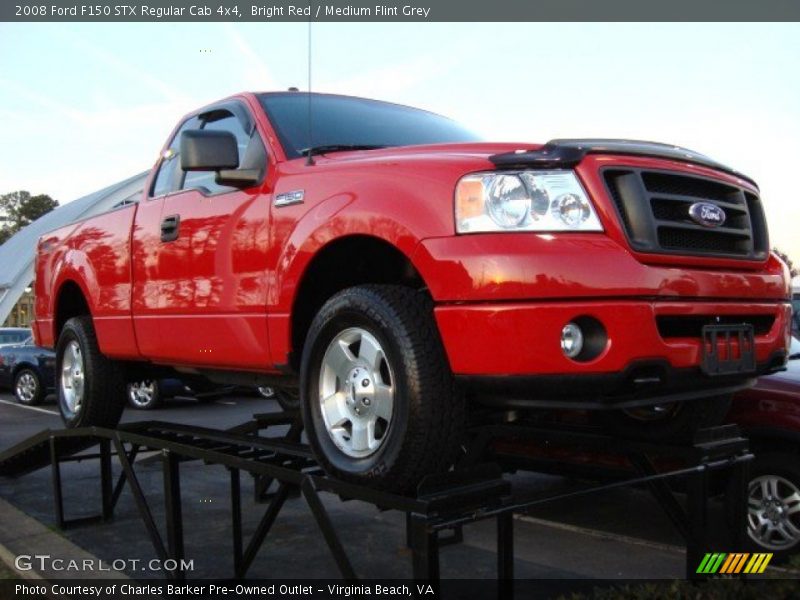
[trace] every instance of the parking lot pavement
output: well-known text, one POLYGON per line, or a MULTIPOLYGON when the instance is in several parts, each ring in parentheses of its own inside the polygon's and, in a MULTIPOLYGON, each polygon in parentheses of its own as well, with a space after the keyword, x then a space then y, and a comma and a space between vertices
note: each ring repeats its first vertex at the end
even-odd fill
MULTIPOLYGON (((601 495, 557 501, 515 519, 516 577, 545 578, 671 578, 683 576, 684 560, 679 538, 656 503, 642 490, 617 489, 601 495)), ((232 570, 230 531, 229 478, 223 467, 190 462, 181 464, 186 556, 194 560, 195 575, 206 577, 229 577, 232 570)), ((328 495, 322 495, 357 572, 363 576, 411 577, 410 554, 404 544, 404 522, 401 514, 380 511, 359 501, 342 502, 328 495)), ((289 500, 247 576, 251 577, 336 577, 338 572, 303 500, 289 500)), ((68 529, 63 535, 108 563, 117 558, 148 560, 155 555, 130 494, 124 492, 111 523, 68 529)), ((253 413, 279 410, 275 402, 254 397, 229 397, 202 404, 191 400, 173 400, 157 411, 126 411, 124 420, 163 420, 224 428, 248 420, 253 413)), ((464 543, 442 549, 442 573, 444 577, 494 577, 495 530, 492 521, 466 526, 464 543)), ((34 410, 17 405, 9 394, 0 394, 0 449, 4 449, 45 428, 60 428, 61 422, 53 403, 46 403, 34 410)), ((49 469, 44 469, 15 480, 0 480, 0 496, 48 526, 54 522, 49 469)), ((96 463, 69 463, 62 468, 67 519, 94 513, 99 509, 99 482, 96 463), (87 490, 98 490, 96 504, 87 490)), ((566 477, 519 472, 511 477, 516 488, 557 494, 587 484, 566 477)), ((137 463, 137 473, 157 522, 164 523, 161 463, 137 463)), ((243 513, 245 537, 253 531, 264 512, 264 505, 254 504, 251 479, 243 477, 243 513)), ((159 572, 128 573, 140 578, 159 577, 159 572)))

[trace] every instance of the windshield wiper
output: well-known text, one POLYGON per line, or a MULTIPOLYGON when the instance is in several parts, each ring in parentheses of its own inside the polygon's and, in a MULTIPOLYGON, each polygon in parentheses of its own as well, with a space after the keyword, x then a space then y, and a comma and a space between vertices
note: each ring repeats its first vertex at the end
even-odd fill
POLYGON ((300 150, 300 154, 304 156, 308 156, 316 154, 323 154, 331 152, 358 150, 369 150, 386 148, 386 145, 353 144, 331 144, 327 145, 313 146, 313 147, 300 150))

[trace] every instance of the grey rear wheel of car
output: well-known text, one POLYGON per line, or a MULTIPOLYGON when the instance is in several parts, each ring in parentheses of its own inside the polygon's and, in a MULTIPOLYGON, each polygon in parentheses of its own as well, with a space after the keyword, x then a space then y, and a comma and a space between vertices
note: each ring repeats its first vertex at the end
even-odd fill
POLYGON ((15 396, 19 403, 25 405, 32 406, 40 404, 44 400, 45 392, 38 374, 31 369, 25 368, 19 371, 15 376, 14 383, 14 390, 15 396))
POLYGON ((114 361, 110 360, 100 353, 91 316, 81 316, 69 319, 65 324, 60 334, 56 349, 56 382, 58 394, 58 403, 62 418, 67 427, 99 426, 113 428, 119 423, 126 401, 126 387, 121 367, 114 361))
POLYGON ((143 381, 132 382, 128 383, 127 388, 128 403, 135 409, 144 410, 150 410, 156 408, 161 402, 161 396, 159 386, 157 380, 141 380, 143 381))
MULTIPOLYGON (((747 549, 753 552, 770 552, 774 554, 773 562, 781 562, 788 559, 800 550, 800 468, 795 452, 762 452, 756 451, 754 460, 750 469, 750 476, 744 501, 746 505, 747 549)), ((731 501, 736 499, 736 491, 732 486, 727 495, 729 520, 735 515, 731 501)), ((740 527, 744 524, 731 522, 731 527, 740 527)))
POLYGON ((713 427, 724 423, 731 404, 731 395, 720 395, 681 402, 615 411, 606 411, 599 413, 599 419, 606 430, 615 435, 628 438, 667 442, 691 440, 699 429, 713 427))
POLYGON ((301 364, 301 398, 305 428, 318 461, 328 473, 345 480, 400 493, 412 493, 424 476, 448 469, 458 451, 464 424, 464 401, 455 386, 432 313, 432 302, 427 295, 401 286, 367 285, 347 289, 333 296, 320 310, 309 329, 301 364))

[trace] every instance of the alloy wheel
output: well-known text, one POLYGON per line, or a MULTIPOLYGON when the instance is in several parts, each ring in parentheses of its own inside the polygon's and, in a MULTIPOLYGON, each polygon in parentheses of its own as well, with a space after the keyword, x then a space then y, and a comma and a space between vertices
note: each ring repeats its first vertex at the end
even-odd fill
POLYGON ((83 355, 80 346, 77 341, 73 340, 68 343, 62 360, 61 377, 61 389, 65 406, 71 415, 77 415, 80 411, 83 404, 85 387, 83 355))
POLYGON ((143 381, 130 383, 128 387, 128 393, 130 402, 137 408, 146 408, 152 404, 156 392, 155 387, 155 382, 151 380, 145 380, 143 381))
POLYGON ((34 375, 28 371, 25 371, 18 377, 15 390, 17 398, 22 402, 27 404, 32 402, 35 397, 38 390, 38 383, 34 375))
POLYGON ((780 551, 789 549, 800 543, 800 490, 794 482, 777 475, 763 475, 752 480, 749 487, 748 502, 748 534, 752 540, 760 546, 769 550, 780 551))
POLYGON ((355 458, 363 458, 374 454, 382 445, 392 421, 395 393, 393 374, 383 349, 377 338, 363 328, 353 327, 340 332, 330 343, 323 357, 319 380, 319 400, 326 431, 336 446, 346 455, 355 458))

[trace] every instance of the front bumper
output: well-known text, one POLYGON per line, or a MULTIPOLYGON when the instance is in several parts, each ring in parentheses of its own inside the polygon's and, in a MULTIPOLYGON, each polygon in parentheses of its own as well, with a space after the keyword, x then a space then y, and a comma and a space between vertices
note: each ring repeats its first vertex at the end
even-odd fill
POLYGON ((439 305, 434 312, 452 369, 466 387, 484 400, 509 405, 532 406, 611 407, 632 406, 679 400, 735 391, 751 384, 755 376, 781 369, 785 362, 791 306, 787 303, 714 302, 673 302, 653 300, 617 300, 613 301, 584 301, 486 303, 471 305, 439 305), (736 316, 746 315, 772 318, 769 326, 755 335, 756 373, 719 377, 707 376, 700 371, 702 348, 700 337, 664 337, 657 324, 658 316, 691 318, 699 315, 736 316), (579 316, 590 316, 604 324, 609 341, 599 356, 590 361, 579 362, 566 357, 559 346, 562 327, 579 316))
POLYGON ((788 345, 788 326, 791 310, 790 303, 773 304, 642 301, 625 301, 494 303, 471 305, 446 305, 435 308, 436 319, 454 373, 462 375, 506 375, 595 374, 621 372, 634 362, 645 360, 665 361, 674 369, 699 367, 701 358, 701 338, 677 337, 664 339, 658 331, 657 316, 728 315, 769 315, 775 318, 768 332, 755 336, 756 361, 760 364, 768 362, 776 352, 784 351, 788 345), (565 356, 560 347, 561 329, 569 322, 580 316, 590 316, 601 322, 606 329, 609 341, 604 351, 596 358, 587 362, 577 362, 565 356))

